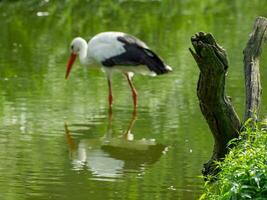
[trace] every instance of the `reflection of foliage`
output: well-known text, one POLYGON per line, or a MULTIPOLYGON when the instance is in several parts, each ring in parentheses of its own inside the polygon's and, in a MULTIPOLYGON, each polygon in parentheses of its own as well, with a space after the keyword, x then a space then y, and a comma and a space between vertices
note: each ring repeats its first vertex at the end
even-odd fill
MULTIPOLYGON (((195 0, 187 1, 177 1, 173 0, 159 1, 144 1, 110 0, 100 1, 96 0, 84 1, 72 0, 74 1, 41 1, 37 0, 27 1, 3 1, 0 5, 0 12, 3 13, 0 17, 1 27, 5 27, 1 30, 0 37, 1 45, 7 47, 13 51, 16 56, 10 59, 8 63, 12 63, 12 67, 1 68, 0 71, 1 76, 12 76, 20 74, 33 75, 43 74, 47 72, 47 67, 36 66, 36 58, 44 65, 48 64, 49 59, 52 59, 57 55, 62 54, 65 49, 66 45, 73 36, 80 35, 85 36, 88 40, 91 35, 102 31, 115 30, 129 32, 142 38, 150 43, 160 43, 165 45, 154 45, 163 56, 167 48, 175 49, 179 48, 174 40, 169 40, 169 38, 188 40, 189 35, 182 35, 185 29, 190 27, 199 26, 194 30, 206 29, 207 23, 212 24, 212 18, 217 17, 216 23, 220 21, 220 16, 224 16, 230 14, 229 17, 234 17, 237 10, 245 10, 250 9, 253 3, 248 3, 229 1, 220 1, 208 0, 199 2, 195 0), (49 17, 38 17, 36 12, 48 12, 49 17), (42 49, 45 42, 49 51, 49 58, 43 53, 46 49, 42 49), (198 10, 192 9, 198 4, 198 10)), ((8 58, 10 55, 10 51, 4 51, 1 56, 8 58)), ((262 0, 257 5, 264 7, 262 0)))

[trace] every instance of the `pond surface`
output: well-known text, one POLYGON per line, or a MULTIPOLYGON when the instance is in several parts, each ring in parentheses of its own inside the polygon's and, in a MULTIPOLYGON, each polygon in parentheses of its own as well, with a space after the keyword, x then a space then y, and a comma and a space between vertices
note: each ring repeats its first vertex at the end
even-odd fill
MULTIPOLYGON (((127 199, 161 200, 174 199, 196 199, 201 195, 203 182, 201 175, 202 164, 208 160, 212 152, 213 141, 207 125, 200 111, 196 94, 196 87, 198 76, 198 69, 188 50, 191 36, 198 31, 212 32, 220 43, 226 48, 229 56, 230 66, 227 82, 227 92, 231 97, 237 111, 242 118, 244 99, 242 52, 256 15, 267 16, 267 3, 263 1, 224 1, 226 2, 208 0, 199 2, 195 0, 181 1, 168 0, 164 1, 77 1, 33 1, 0 1, 0 140, 0 200, 43 199, 92 199, 96 200, 127 199), (69 55, 69 43, 74 36, 82 36, 88 40, 97 33, 110 30, 123 31, 137 36, 142 39, 174 68, 174 73, 153 78, 140 76, 133 78, 139 93, 138 115, 132 115, 132 103, 130 90, 124 77, 118 73, 114 78, 114 103, 112 117, 108 113, 107 90, 107 81, 101 70, 92 70, 81 67, 77 62, 68 81, 64 80, 66 63, 69 55)), ((262 66, 267 65, 266 47, 263 51, 262 66)), ((262 105, 262 115, 266 114, 266 105, 262 105)), ((266 74, 266 69, 262 68, 262 75, 266 74)), ((263 92, 263 103, 267 97, 263 92)), ((263 88, 267 87, 263 79, 263 88)))

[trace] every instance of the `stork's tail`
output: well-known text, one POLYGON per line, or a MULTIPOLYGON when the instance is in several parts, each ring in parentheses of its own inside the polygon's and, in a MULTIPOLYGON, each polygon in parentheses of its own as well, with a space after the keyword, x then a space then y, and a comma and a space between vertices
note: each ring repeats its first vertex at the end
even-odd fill
POLYGON ((173 71, 172 67, 168 66, 170 65, 165 65, 165 67, 168 72, 172 72, 173 71))
POLYGON ((146 64, 149 69, 154 72, 158 75, 167 73, 173 71, 171 67, 165 64, 164 63, 159 56, 149 49, 144 48, 143 51, 144 51, 144 55, 143 60, 145 65, 146 64))

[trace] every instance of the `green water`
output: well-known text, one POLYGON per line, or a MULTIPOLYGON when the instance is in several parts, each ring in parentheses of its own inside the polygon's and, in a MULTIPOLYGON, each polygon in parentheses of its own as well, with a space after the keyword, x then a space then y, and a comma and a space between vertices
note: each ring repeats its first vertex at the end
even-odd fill
MULTIPOLYGON (((0 1, 0 180, 0 200, 46 199, 80 199, 107 200, 127 199, 131 200, 142 199, 146 200, 197 199, 202 191, 203 180, 200 176, 202 164, 208 160, 212 152, 213 141, 205 121, 200 112, 196 95, 196 87, 198 76, 198 69, 188 50, 191 36, 199 30, 212 32, 222 45, 226 48, 229 55, 230 67, 227 82, 227 92, 241 117, 243 113, 244 95, 243 88, 242 53, 255 17, 259 15, 266 16, 267 1, 218 1, 212 0, 200 1, 194 0, 178 1, 174 0, 158 1, 96 1, 74 1, 0 1), (79 35, 89 40, 96 33, 111 30, 127 32, 137 36, 143 40, 174 68, 173 73, 155 78, 136 76, 134 82, 139 94, 138 116, 133 119, 131 94, 125 78, 119 74, 114 77, 114 104, 112 119, 108 116, 107 81, 101 70, 89 70, 76 63, 68 81, 64 80, 66 63, 69 55, 68 47, 72 38, 79 35), (127 136, 133 140, 127 142, 127 136)), ((263 51, 262 65, 267 65, 266 47, 263 51)), ((266 105, 262 105, 262 115, 266 114, 266 105)), ((266 74, 267 69, 262 67, 262 75, 266 74)), ((263 92, 263 103, 267 97, 263 92)), ((263 88, 267 87, 263 79, 263 88)))

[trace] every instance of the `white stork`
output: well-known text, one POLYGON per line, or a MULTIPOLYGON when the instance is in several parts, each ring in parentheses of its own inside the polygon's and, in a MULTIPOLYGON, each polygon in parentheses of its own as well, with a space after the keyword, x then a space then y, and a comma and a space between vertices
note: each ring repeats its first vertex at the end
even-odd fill
POLYGON ((88 43, 83 39, 79 37, 74 38, 71 44, 71 55, 68 61, 65 79, 67 79, 71 70, 73 64, 78 54, 81 64, 87 66, 99 66, 106 72, 108 81, 109 93, 109 106, 111 109, 113 97, 112 94, 111 80, 111 76, 113 71, 119 71, 123 73, 126 77, 132 92, 133 101, 134 105, 134 109, 136 109, 137 103, 137 94, 136 90, 133 85, 131 80, 135 72, 143 75, 147 75, 154 76, 166 73, 172 71, 172 68, 164 63, 162 59, 151 50, 149 48, 146 44, 137 38, 131 35, 125 33, 119 32, 103 32, 94 36, 88 43))

